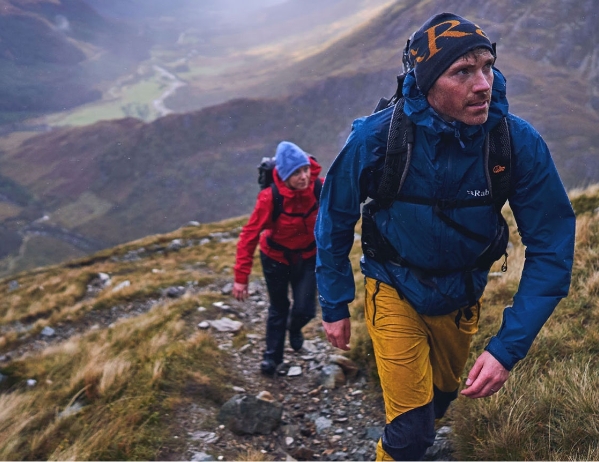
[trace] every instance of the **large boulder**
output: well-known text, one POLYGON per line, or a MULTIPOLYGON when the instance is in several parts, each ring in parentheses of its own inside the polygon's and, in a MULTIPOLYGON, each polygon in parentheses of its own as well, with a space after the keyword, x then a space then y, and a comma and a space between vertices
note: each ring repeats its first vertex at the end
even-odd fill
POLYGON ((218 420, 234 433, 239 435, 248 434, 269 434, 280 425, 283 409, 282 404, 270 399, 266 399, 264 395, 254 396, 239 394, 234 396, 221 407, 218 417, 218 420))

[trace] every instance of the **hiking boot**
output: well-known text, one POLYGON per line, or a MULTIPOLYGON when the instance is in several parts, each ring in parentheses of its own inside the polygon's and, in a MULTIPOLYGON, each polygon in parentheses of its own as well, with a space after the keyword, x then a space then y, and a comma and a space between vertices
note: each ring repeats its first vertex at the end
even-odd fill
POLYGON ((261 372, 263 375, 272 376, 276 373, 277 366, 274 361, 269 359, 266 359, 261 362, 260 367, 261 372))
POLYGON ((304 340, 303 333, 302 335, 301 329, 300 331, 294 332, 289 331, 289 338, 290 344, 294 351, 298 352, 302 348, 304 340))

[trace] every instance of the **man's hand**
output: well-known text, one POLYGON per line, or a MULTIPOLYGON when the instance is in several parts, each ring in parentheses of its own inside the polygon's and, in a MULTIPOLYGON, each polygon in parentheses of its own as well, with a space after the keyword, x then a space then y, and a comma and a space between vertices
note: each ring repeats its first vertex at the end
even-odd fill
POLYGON ((345 318, 334 322, 329 323, 324 321, 322 323, 329 342, 335 347, 348 351, 350 348, 349 344, 351 332, 351 324, 349 318, 345 318))
POLYGON ((480 355, 469 373, 465 384, 466 388, 461 391, 461 394, 470 398, 478 398, 487 397, 497 392, 507 380, 509 376, 509 371, 502 366, 491 354, 486 351, 480 355))
POLYGON ((234 281, 232 293, 235 298, 240 301, 244 301, 247 298, 248 294, 248 284, 243 284, 235 282, 234 281))

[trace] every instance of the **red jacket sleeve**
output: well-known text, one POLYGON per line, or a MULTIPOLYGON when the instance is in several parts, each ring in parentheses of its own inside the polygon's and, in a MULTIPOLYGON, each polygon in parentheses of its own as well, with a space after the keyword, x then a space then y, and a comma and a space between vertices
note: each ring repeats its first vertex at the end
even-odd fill
POLYGON ((242 228, 237 245, 236 263, 234 268, 235 282, 247 285, 252 267, 254 253, 259 241, 260 235, 264 229, 272 227, 272 223, 271 219, 273 208, 272 188, 266 188, 259 193, 255 207, 246 225, 242 228))

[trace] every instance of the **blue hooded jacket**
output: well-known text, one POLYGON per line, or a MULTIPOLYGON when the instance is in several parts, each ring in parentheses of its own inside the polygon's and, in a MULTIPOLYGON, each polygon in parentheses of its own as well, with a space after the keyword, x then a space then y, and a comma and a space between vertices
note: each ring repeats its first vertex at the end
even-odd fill
MULTIPOLYGON (((544 140, 530 124, 508 112, 505 77, 494 68, 495 75, 488 120, 480 126, 445 122, 432 108, 416 86, 412 72, 404 80, 405 114, 413 121, 416 139, 411 160, 401 194, 439 199, 464 200, 489 194, 482 146, 486 135, 505 115, 512 139, 512 190, 508 199, 526 250, 526 259, 518 291, 514 296, 513 305, 504 310, 502 327, 486 348, 508 371, 526 355, 534 339, 561 299, 568 294, 574 250, 575 218, 570 202, 544 140)), ((361 215, 361 203, 376 192, 385 155, 392 107, 355 121, 349 138, 327 173, 322 192, 315 231, 317 246, 317 280, 324 321, 332 322, 349 317, 348 305, 355 297, 354 277, 348 256, 354 241, 354 228, 361 215)), ((395 201, 389 209, 379 211, 375 216, 377 227, 403 258, 414 266, 431 270, 456 271, 433 277, 436 289, 423 285, 409 267, 388 263, 380 264, 363 255, 361 262, 362 274, 397 288, 420 314, 441 315, 469 306, 463 268, 471 267, 488 244, 474 241, 442 222, 429 205, 395 201)), ((447 213, 451 219, 492 242, 498 230, 499 218, 492 204, 451 209, 447 213)), ((488 271, 473 271, 475 296, 479 298, 485 289, 488 271)))

